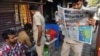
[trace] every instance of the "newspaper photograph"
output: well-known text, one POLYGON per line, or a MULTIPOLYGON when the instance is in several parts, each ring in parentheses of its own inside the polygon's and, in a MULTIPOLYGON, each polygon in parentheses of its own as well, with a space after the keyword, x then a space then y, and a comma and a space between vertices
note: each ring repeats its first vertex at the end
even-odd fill
POLYGON ((78 31, 79 29, 79 41, 86 43, 91 44, 92 38, 92 29, 93 31, 92 26, 79 26, 78 31))

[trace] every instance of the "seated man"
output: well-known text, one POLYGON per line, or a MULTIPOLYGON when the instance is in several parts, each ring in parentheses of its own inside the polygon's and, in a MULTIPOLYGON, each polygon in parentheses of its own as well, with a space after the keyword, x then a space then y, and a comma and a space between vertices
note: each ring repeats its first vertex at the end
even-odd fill
POLYGON ((33 35, 30 31, 32 30, 32 25, 28 23, 24 25, 24 29, 23 30, 19 32, 18 37, 18 41, 19 41, 23 44, 26 49, 26 52, 28 55, 29 56, 29 54, 33 52, 34 50, 35 52, 35 46, 33 42, 33 35))
POLYGON ((0 48, 1 54, 1 56, 26 56, 24 52, 24 48, 23 48, 22 44, 17 41, 16 35, 15 31, 11 30, 7 30, 3 32, 2 35, 3 38, 5 42, 4 42, 0 48))
POLYGON ((32 46, 32 44, 30 40, 30 38, 28 34, 32 28, 33 27, 29 24, 25 24, 24 27, 24 29, 23 30, 19 32, 18 37, 18 41, 19 41, 26 46, 27 46, 27 48, 32 46))

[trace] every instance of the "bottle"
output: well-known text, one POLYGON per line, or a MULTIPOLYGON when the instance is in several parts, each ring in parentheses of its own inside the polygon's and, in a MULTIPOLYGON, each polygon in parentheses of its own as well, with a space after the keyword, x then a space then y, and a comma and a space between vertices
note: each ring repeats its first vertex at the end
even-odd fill
POLYGON ((48 45, 45 45, 44 48, 44 56, 49 56, 49 49, 48 45))

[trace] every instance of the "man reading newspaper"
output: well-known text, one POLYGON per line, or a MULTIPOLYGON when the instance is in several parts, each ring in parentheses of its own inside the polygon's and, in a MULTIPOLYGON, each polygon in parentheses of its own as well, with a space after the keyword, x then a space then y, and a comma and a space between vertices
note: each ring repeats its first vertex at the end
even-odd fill
MULTIPOLYGON (((76 40, 71 39, 69 35, 68 37, 69 33, 64 32, 65 37, 64 40, 61 52, 61 56, 69 56, 70 48, 71 48, 74 53, 74 56, 81 56, 82 54, 83 44, 85 44, 81 42, 76 40)), ((72 8, 75 9, 81 10, 84 9, 83 4, 83 0, 76 0, 72 1, 72 8)), ((79 21, 76 20, 76 25, 79 26, 81 24, 78 22, 81 22, 81 20, 79 21)), ((67 20, 67 22, 65 24, 69 22, 67 20)), ((65 28, 64 31, 66 30, 65 28)), ((91 15, 91 17, 92 17, 92 16, 91 15)), ((74 20, 74 22, 75 22, 75 21, 74 20)), ((73 24, 74 24, 74 23, 73 22, 73 24)), ((65 26, 65 25, 64 24, 64 26, 65 26)), ((66 25, 66 27, 67 27, 67 26, 66 25)), ((68 27, 68 29, 69 29, 69 28, 68 27)), ((63 31, 63 30, 62 29, 62 31, 63 31)), ((70 32, 70 31, 69 30, 69 32, 70 32)), ((76 33, 77 33, 77 32, 76 31, 76 33)), ((73 37, 74 39, 74 36, 73 37)))

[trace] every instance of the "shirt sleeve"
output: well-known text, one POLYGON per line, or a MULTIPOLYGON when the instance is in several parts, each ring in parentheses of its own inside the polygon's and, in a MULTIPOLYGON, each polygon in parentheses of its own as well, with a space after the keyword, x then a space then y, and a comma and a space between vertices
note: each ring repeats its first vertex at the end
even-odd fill
POLYGON ((0 56, 3 56, 3 52, 0 48, 0 56))
POLYGON ((0 49, 0 56, 7 56, 7 52, 5 51, 4 50, 2 46, 0 49))

